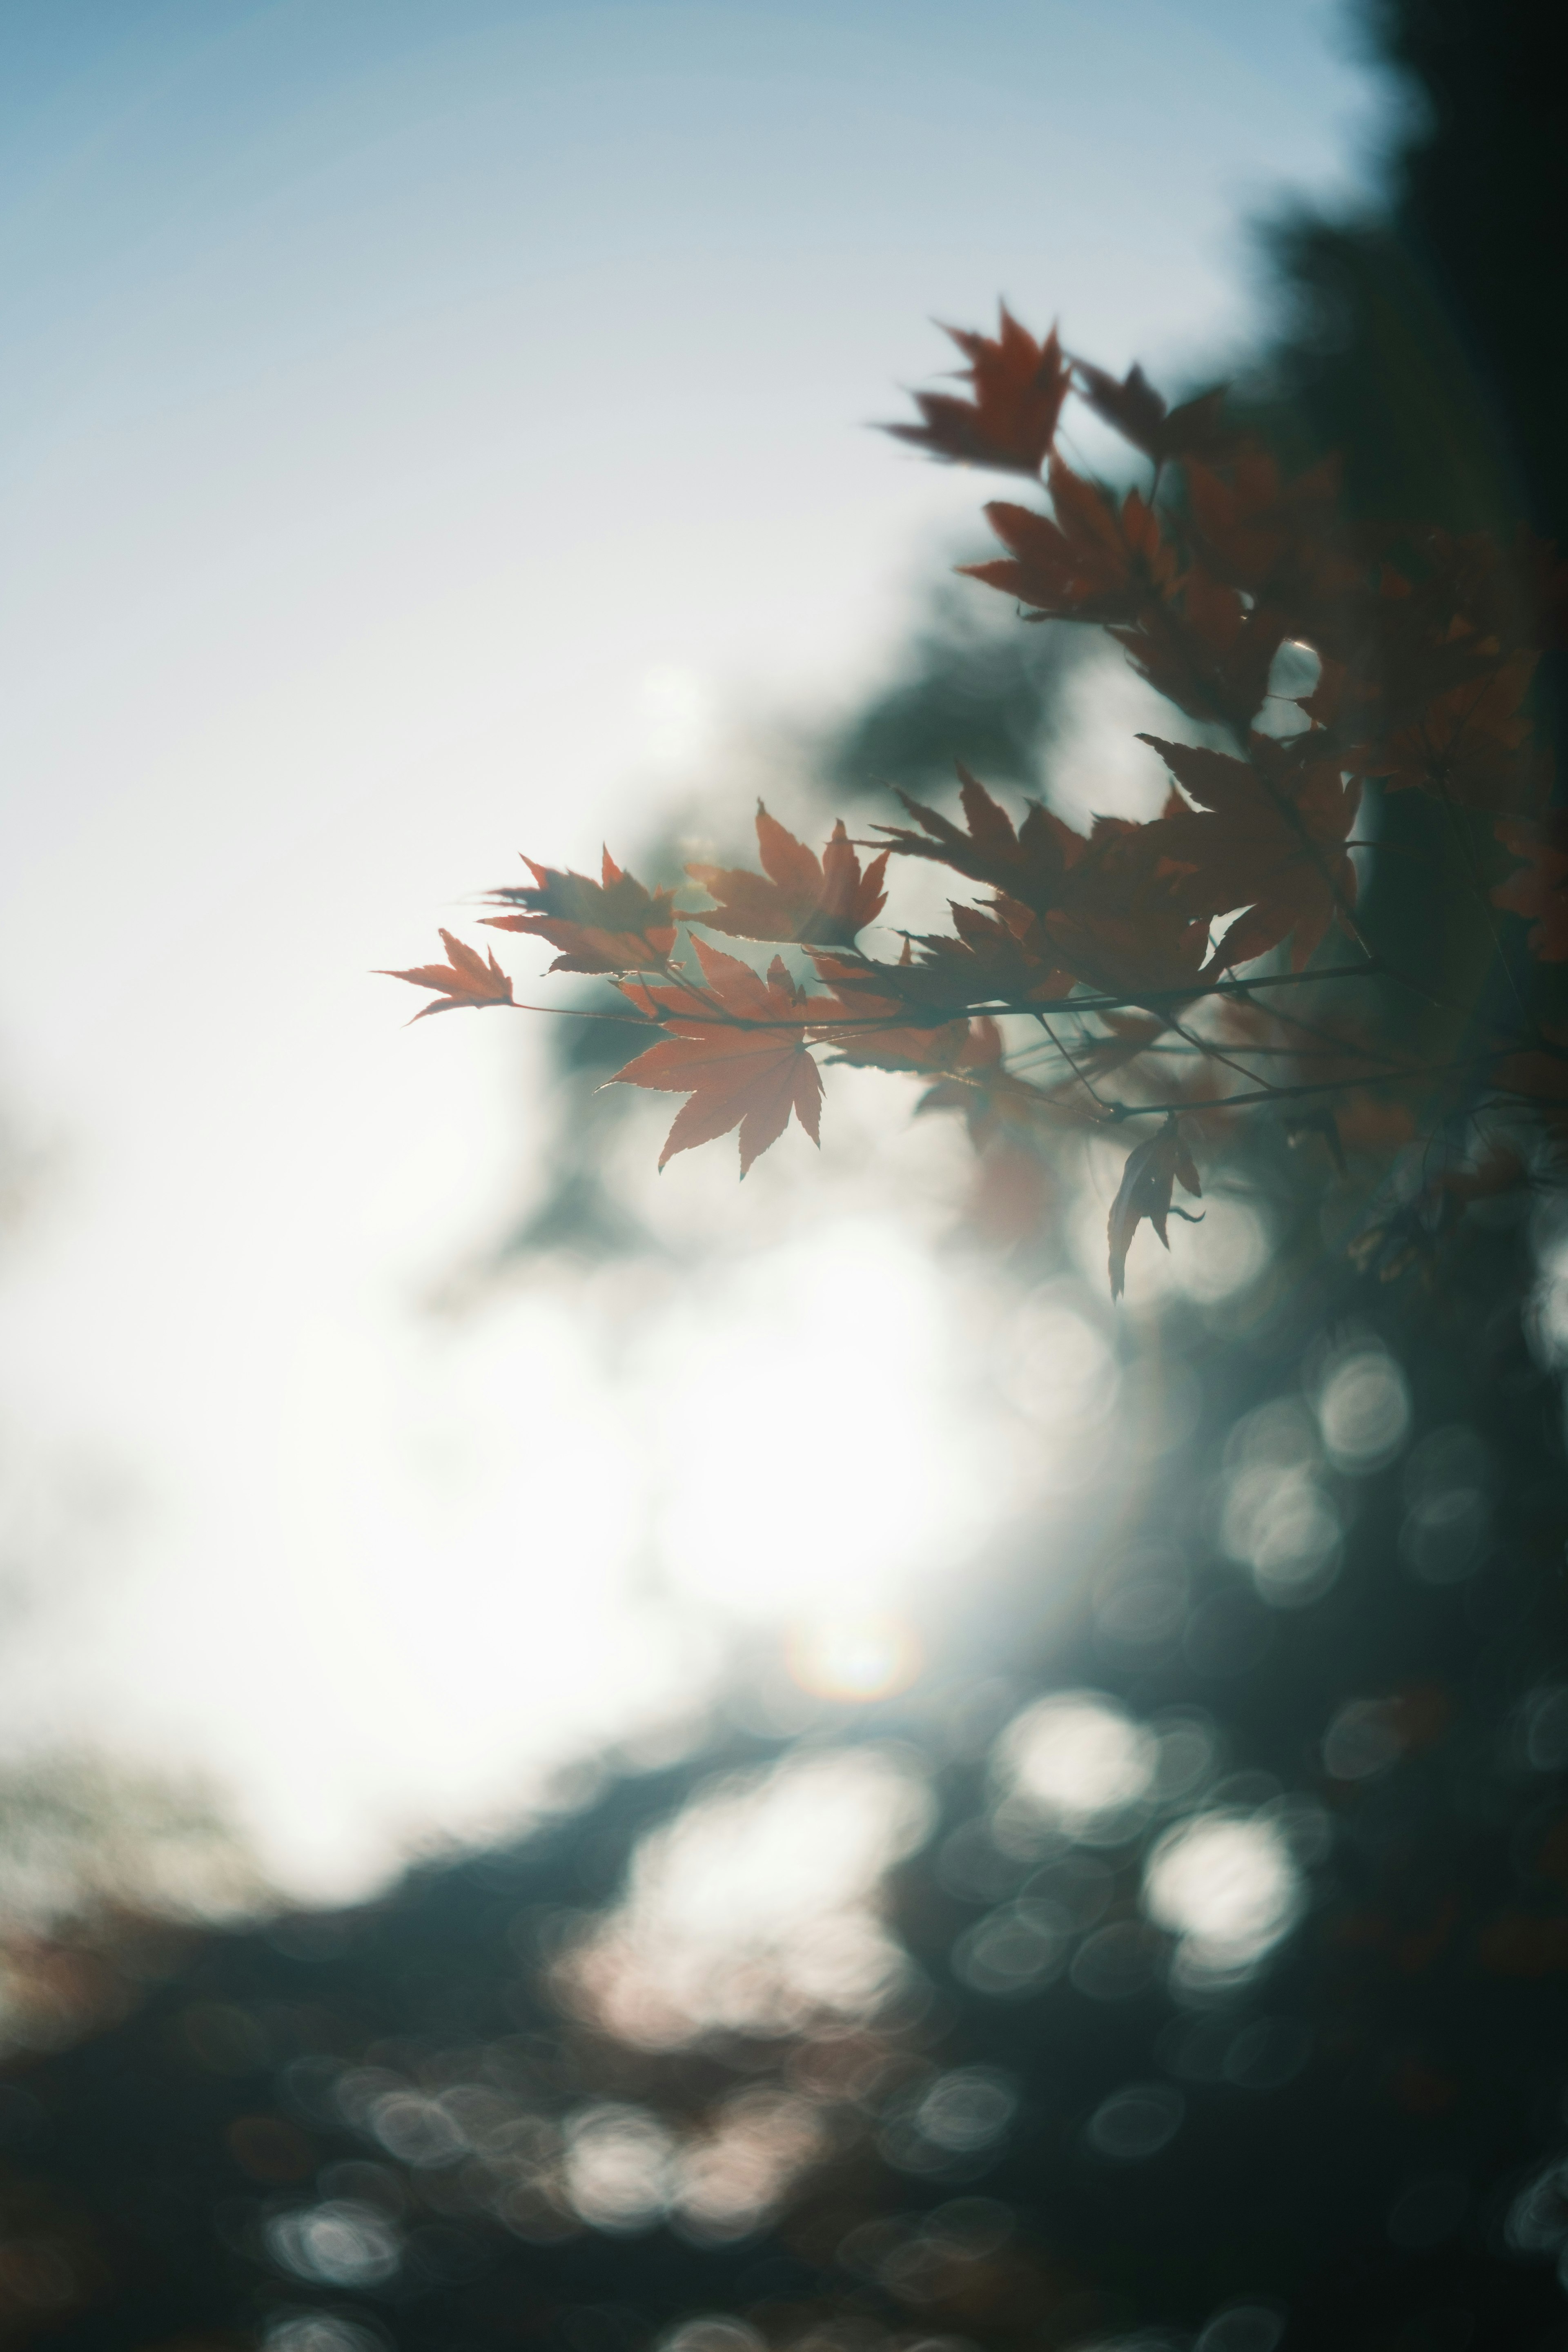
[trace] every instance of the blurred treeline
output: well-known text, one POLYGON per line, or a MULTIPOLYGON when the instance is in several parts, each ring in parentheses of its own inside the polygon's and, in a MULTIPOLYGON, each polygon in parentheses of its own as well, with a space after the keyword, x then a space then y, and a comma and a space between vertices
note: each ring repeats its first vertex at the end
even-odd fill
MULTIPOLYGON (((1546 1206, 1502 1204, 1470 1220, 1436 1264, 1380 1283, 1323 1234, 1319 1190, 1282 1132, 1260 1139, 1245 1178, 1274 1220, 1268 1266, 1218 1310, 1169 1302, 1123 1366, 1128 1475, 1050 1539, 1091 1565, 1070 1590, 1042 1579, 1039 1531, 1019 1530, 960 1631, 907 1697, 820 1715, 809 1747, 738 1728, 676 1765, 625 1771, 510 1850, 425 1867, 379 1905, 242 1933, 98 1935, 91 1996, 21 2015, 0 2099, 0 2332, 74 2351, 265 2341, 282 2352, 516 2345, 623 2352, 679 2332, 683 2352, 1105 2344, 1469 2352, 1568 2345, 1558 2258, 1568 2240, 1568 1636, 1563 1588, 1568 1515, 1546 1206), (864 1810, 863 1877, 822 1916, 749 1915, 739 1885, 804 1772, 843 1821, 864 1810), (730 1920, 680 1906, 681 1873, 701 1860, 739 1889, 730 1920)), ((1561 94, 1532 10, 1390 0, 1361 19, 1370 47, 1409 77, 1413 108, 1375 218, 1279 217, 1263 240, 1276 328, 1239 394, 1294 462, 1339 447, 1356 509, 1565 535, 1556 242, 1564 174, 1561 94)), ((957 757, 995 786, 1047 790, 1071 646, 942 593, 901 673, 823 751, 824 801, 941 788, 957 757)), ((617 1035, 578 1024, 560 1071, 573 1156, 501 1259, 641 1247, 578 1114, 617 1035)), ((1046 1224, 1021 1214, 996 1230, 1020 1289, 1093 1320, 1046 1224)), ((1423 935, 1421 866, 1386 860, 1373 919, 1404 940, 1423 935)))

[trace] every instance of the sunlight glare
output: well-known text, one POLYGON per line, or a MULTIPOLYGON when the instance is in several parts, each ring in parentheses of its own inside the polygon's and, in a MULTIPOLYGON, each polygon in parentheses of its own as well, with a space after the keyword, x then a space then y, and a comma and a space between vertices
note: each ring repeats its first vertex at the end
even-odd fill
POLYGON ((886 1870, 918 1845, 930 1825, 930 1793, 906 1757, 886 1748, 859 1748, 794 1759, 763 1774, 739 1775, 709 1786, 671 1822, 649 1834, 637 1851, 625 1903, 564 1957, 560 1970, 563 1996, 609 2030, 646 2047, 674 2048, 715 2029, 739 2032, 799 2031, 810 2021, 845 2020, 875 2012, 902 1979, 905 1957, 877 1919, 877 1893, 886 1870))
POLYGON ((827 1699, 868 1702, 892 1695, 908 1687, 918 1677, 921 1662, 920 1646, 911 1628, 896 1615, 876 1612, 815 1619, 795 1629, 787 1646, 790 1673, 802 1689, 827 1699))
POLYGON ((648 1402, 656 1423, 658 1550, 675 1590, 753 1621, 879 1609, 896 1588, 973 1553, 984 1531, 985 1482, 973 1474, 971 1427, 956 1387, 940 1270, 889 1223, 858 1219, 828 1225, 711 1276, 679 1304, 660 1340, 660 1379, 648 1402))

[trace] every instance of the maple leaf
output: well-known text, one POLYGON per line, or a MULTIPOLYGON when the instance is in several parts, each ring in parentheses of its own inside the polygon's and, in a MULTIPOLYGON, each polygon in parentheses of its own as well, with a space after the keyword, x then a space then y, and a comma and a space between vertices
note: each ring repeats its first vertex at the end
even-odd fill
POLYGON ((1207 946, 1206 928, 1178 895, 1175 870, 1166 858, 1155 827, 1100 817, 1086 838, 1036 802, 1019 829, 974 777, 959 766, 967 829, 900 793, 927 836, 884 825, 895 853, 943 863, 969 878, 994 885, 1001 894, 990 911, 952 907, 958 939, 922 938, 921 961, 901 983, 908 992, 955 1004, 995 1000, 1024 1005, 1065 997, 1074 977, 1111 991, 1194 986, 1207 946))
POLYGON ((489 894, 492 901, 516 906, 524 911, 481 919, 492 928, 542 936, 562 950, 550 970, 609 974, 628 971, 659 969, 667 962, 677 935, 673 895, 669 890, 652 892, 618 866, 605 849, 600 883, 574 872, 548 868, 523 858, 535 878, 535 887, 504 887, 489 894))
POLYGON ((1158 465, 1172 458, 1221 453, 1231 440, 1221 422, 1226 392, 1221 386, 1168 411, 1165 400, 1155 391, 1139 365, 1134 364, 1122 381, 1079 359, 1073 363, 1079 385, 1089 406, 1158 465))
POLYGON ((873 859, 864 873, 841 820, 836 824, 821 861, 771 815, 760 801, 755 823, 764 878, 746 870, 692 864, 686 868, 689 877, 721 902, 717 908, 688 919, 728 935, 758 940, 847 945, 881 911, 887 897, 882 887, 888 852, 873 859))
POLYGON ((1181 1134, 1175 1114, 1168 1115, 1156 1135, 1130 1153, 1108 1222, 1110 1280, 1113 1299, 1124 1291, 1126 1258, 1139 1223, 1146 1218, 1168 1250, 1167 1222, 1172 1213, 1194 1223, 1202 1220, 1173 1204, 1173 1187, 1178 1181, 1188 1194, 1201 1197, 1202 1187, 1198 1173, 1181 1134))
POLYGON ((1255 594, 1294 569, 1290 558, 1309 551, 1312 557, 1331 540, 1339 491, 1340 462, 1331 457, 1288 484, 1282 484, 1275 459, 1254 446, 1237 452, 1225 479, 1207 467, 1192 461, 1186 467, 1186 485, 1194 538, 1212 571, 1231 586, 1255 594))
POLYGON ((971 1025, 966 1017, 952 1017, 944 1005, 928 1020, 911 1017, 912 1007, 901 983, 912 969, 909 941, 900 966, 869 965, 816 950, 813 959, 819 977, 838 988, 837 998, 815 1000, 810 1008, 816 1016, 809 1032, 812 1041, 837 1047, 836 1059, 850 1065, 892 1071, 931 1072, 950 1069, 964 1047, 971 1025), (894 988, 879 992, 878 975, 893 974, 894 988))
MULTIPOLYGON (((1303 631, 1326 656, 1318 694, 1302 704, 1309 716, 1325 718, 1345 747, 1347 761, 1363 774, 1380 774, 1401 761, 1383 755, 1385 741, 1416 727, 1441 698, 1493 678, 1503 660, 1500 641, 1464 607, 1484 605, 1474 583, 1458 577, 1452 564, 1415 585, 1387 561, 1380 563, 1375 593, 1345 597, 1334 615, 1321 614, 1316 631, 1303 631)), ((1406 781, 1425 781, 1420 759, 1406 781)), ((1409 740, 1399 748, 1408 755, 1419 748, 1409 740)))
POLYGON ((660 1020, 667 1034, 608 1080, 689 1096, 674 1121, 658 1160, 660 1170, 678 1152, 715 1139, 738 1127, 742 1176, 784 1132, 793 1110, 812 1139, 818 1142, 822 1084, 816 1062, 805 1043, 812 1008, 826 1001, 805 996, 776 956, 764 978, 741 961, 693 940, 707 986, 705 991, 679 982, 662 987, 624 981, 621 990, 643 1011, 660 1020))
POLYGON ((943 329, 972 364, 959 373, 973 385, 973 400, 939 394, 913 394, 923 421, 921 425, 897 424, 881 428, 941 459, 1035 475, 1050 450, 1070 376, 1055 329, 1040 344, 1012 317, 1003 304, 997 338, 950 328, 943 329))
POLYGON ((1285 614, 1277 605, 1244 597, 1195 562, 1183 574, 1176 596, 1145 604, 1135 623, 1113 627, 1110 633, 1127 651, 1136 669, 1160 692, 1191 717, 1247 726, 1267 698, 1272 663, 1289 630, 1285 614))
POLYGON ((1033 800, 1020 829, 963 764, 957 764, 966 830, 900 791, 898 796, 926 835, 879 824, 876 829, 889 838, 893 854, 942 863, 968 878, 996 887, 1039 914, 1061 902, 1069 873, 1088 847, 1088 839, 1033 800))
POLYGON ((1534 655, 1520 652, 1481 677, 1436 695, 1415 722, 1388 737, 1367 759, 1367 772, 1383 775, 1390 791, 1421 786, 1461 804, 1481 809, 1532 810, 1539 805, 1550 782, 1546 762, 1530 751, 1531 721, 1520 709, 1535 664, 1534 655))
POLYGON ((512 982, 496 963, 492 951, 486 959, 443 928, 439 934, 447 952, 449 962, 377 974, 397 978, 416 985, 440 992, 438 1000, 422 1007, 414 1019, 454 1009, 513 1003, 512 982))
POLYGON ((1186 896, 1187 875, 1166 853, 1158 821, 1149 824, 1100 816, 1092 827, 1087 852, 1075 867, 1068 902, 1042 918, 1046 948, 1075 978, 1098 990, 1140 1001, 1147 995, 1199 990, 1203 986, 1208 942, 1208 919, 1194 914, 1186 896))
POLYGON ((1302 969, 1335 919, 1354 904, 1357 877, 1345 846, 1360 803, 1360 786, 1343 783, 1337 761, 1314 761, 1263 737, 1253 737, 1251 761, 1144 734, 1139 738, 1155 749, 1198 809, 1182 809, 1155 822, 1161 845, 1174 861, 1192 869, 1181 894, 1189 913, 1211 916, 1243 908, 1214 953, 1216 966, 1250 961, 1293 935, 1292 969, 1302 969))
POLYGON ((1000 896, 985 909, 950 901, 955 935, 926 935, 914 941, 921 952, 904 982, 907 990, 928 1003, 973 1003, 993 1002, 1021 1007, 1057 1002, 1068 995, 1074 980, 1029 908, 1000 896))
POLYGON ((1174 576, 1174 552, 1163 540, 1156 514, 1135 490, 1128 492, 1120 509, 1107 496, 1053 457, 1047 477, 1056 519, 1005 501, 989 503, 984 511, 994 530, 1011 551, 1011 558, 957 567, 961 572, 1013 595, 1037 610, 1030 617, 1128 623, 1134 620, 1152 586, 1162 586, 1174 576))
POLYGON ((1050 940, 1030 909, 1000 895, 986 909, 950 902, 956 935, 924 935, 906 939, 904 957, 899 964, 818 962, 819 973, 858 1002, 858 992, 871 990, 903 1005, 906 1018, 925 1013, 942 1021, 990 1003, 1022 1007, 1058 1001, 1071 992, 1072 977, 1054 953, 1050 940))
POLYGON ((1556 811, 1539 825, 1504 818, 1496 825, 1497 837, 1510 853, 1526 862, 1490 893, 1492 903, 1534 922, 1525 942, 1531 953, 1544 962, 1568 961, 1568 815, 1556 811))

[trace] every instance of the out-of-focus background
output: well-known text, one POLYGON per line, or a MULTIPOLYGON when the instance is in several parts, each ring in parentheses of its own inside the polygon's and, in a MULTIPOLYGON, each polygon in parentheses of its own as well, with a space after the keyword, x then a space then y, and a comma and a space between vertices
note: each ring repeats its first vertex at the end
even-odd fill
MULTIPOLYGON (((1253 218, 1288 196, 1363 204, 1400 102, 1331 6, 982 0, 975 5, 573 5, 8 0, 0 16, 4 776, 0 1080, 12 1150, 0 1473, 5 1534, 0 1741, 13 1760, 85 1747, 125 1768, 201 1771, 282 1888, 333 1897, 375 1885, 417 1840, 508 1819, 566 1759, 702 1713, 735 1654, 838 1637, 959 1591, 996 1507, 986 1312, 931 1251, 962 1171, 955 1139, 910 1130, 903 1088, 841 1080, 822 1175, 795 1138, 739 1193, 727 1150, 654 1175, 647 1122, 627 1153, 631 1203, 666 1246, 663 1271, 474 1289, 464 1270, 518 1223, 551 1150, 548 1024, 520 1018, 403 1025, 413 1003, 373 969, 420 962, 526 851, 576 866, 743 811, 752 791, 815 823, 822 749, 898 671, 944 566, 980 532, 976 479, 924 466, 864 430, 954 356, 930 321, 989 322, 998 294, 1106 364, 1211 373, 1258 331, 1253 218), (791 1425, 823 1363, 849 1359, 877 1373, 857 1411, 878 1486, 791 1425)), ((1090 807, 1138 805, 1137 701, 1115 680, 1067 714, 1061 789, 1090 807)))

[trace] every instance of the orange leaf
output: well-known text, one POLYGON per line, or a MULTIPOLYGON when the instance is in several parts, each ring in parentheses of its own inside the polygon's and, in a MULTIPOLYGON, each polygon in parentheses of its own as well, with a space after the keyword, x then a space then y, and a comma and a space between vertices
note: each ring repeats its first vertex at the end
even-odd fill
POLYGON ((1055 331, 1040 344, 1002 306, 998 338, 950 328, 944 330, 972 364, 959 373, 973 385, 973 401, 937 393, 912 395, 924 421, 920 425, 891 425, 883 429, 945 461, 974 464, 994 469, 1036 474, 1051 447, 1059 414, 1071 378, 1055 331))
POLYGON ((549 969, 596 973, 661 968, 668 961, 676 935, 672 892, 652 892, 616 865, 605 849, 600 883, 574 872, 552 869, 524 858, 535 878, 535 888, 505 887, 490 894, 493 900, 521 908, 523 912, 483 919, 492 928, 540 935, 563 950, 549 969))
POLYGON ((818 1140, 822 1088, 819 1072, 804 1039, 812 1006, 825 1002, 805 995, 776 956, 764 979, 737 959, 693 941, 708 988, 622 983, 624 994, 662 1021, 667 1034, 610 1080, 689 1095, 670 1130, 658 1165, 662 1168, 674 1154, 723 1135, 738 1126, 742 1177, 787 1127, 792 1109, 814 1141, 818 1140))
POLYGON ((886 902, 882 884, 888 852, 875 858, 864 873, 841 820, 836 824, 821 862, 759 804, 756 824, 760 856, 767 879, 746 870, 692 864, 687 875, 721 902, 716 909, 688 919, 725 934, 757 940, 850 945, 859 929, 875 919, 886 902))
POLYGON ((1181 1137, 1176 1117, 1169 1114, 1156 1135, 1130 1153, 1108 1223, 1111 1297, 1118 1297, 1124 1292, 1126 1257, 1139 1223, 1146 1218, 1168 1250, 1167 1220, 1173 1213, 1194 1223, 1202 1220, 1173 1205, 1173 1187, 1177 1181, 1190 1195, 1201 1196, 1202 1187, 1195 1167, 1181 1137))
POLYGON ((441 992, 437 1001, 426 1004, 413 1019, 452 1009, 512 1003, 512 983, 489 953, 487 960, 443 928, 439 932, 450 960, 448 963, 380 973, 441 992))

